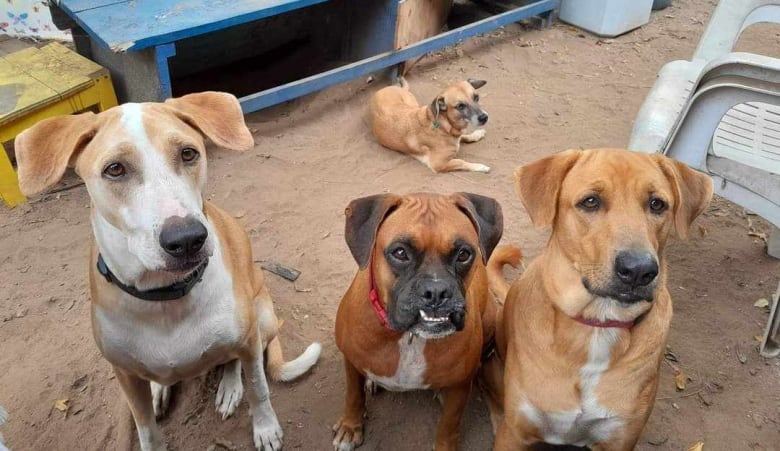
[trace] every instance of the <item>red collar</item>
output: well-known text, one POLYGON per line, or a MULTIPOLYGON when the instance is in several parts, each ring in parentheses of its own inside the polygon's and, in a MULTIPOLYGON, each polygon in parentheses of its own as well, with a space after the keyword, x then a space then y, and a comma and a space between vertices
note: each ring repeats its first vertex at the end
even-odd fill
POLYGON ((389 330, 393 330, 388 323, 387 312, 384 306, 381 302, 378 291, 376 287, 373 268, 374 260, 373 253, 369 263, 369 299, 372 307, 378 317, 379 320, 382 325, 389 330))
POLYGON ((593 319, 587 319, 580 316, 571 318, 576 321, 589 326, 601 328, 616 328, 629 329, 633 327, 635 323, 635 320, 629 321, 623 321, 609 320, 604 322, 593 319))

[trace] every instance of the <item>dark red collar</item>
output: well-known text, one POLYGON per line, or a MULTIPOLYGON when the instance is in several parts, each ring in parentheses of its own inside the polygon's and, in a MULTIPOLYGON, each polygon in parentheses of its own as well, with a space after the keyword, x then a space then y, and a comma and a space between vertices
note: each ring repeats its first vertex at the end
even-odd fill
POLYGON ((616 328, 629 329, 633 327, 635 323, 635 320, 629 321, 617 321, 613 320, 605 321, 600 321, 593 319, 587 319, 580 316, 571 318, 576 321, 589 326, 600 328, 616 328))
POLYGON ((369 281, 369 299, 372 307, 382 325, 389 330, 393 330, 388 323, 387 312, 384 306, 381 302, 378 291, 376 287, 373 268, 374 262, 373 253, 369 263, 368 273, 369 281))

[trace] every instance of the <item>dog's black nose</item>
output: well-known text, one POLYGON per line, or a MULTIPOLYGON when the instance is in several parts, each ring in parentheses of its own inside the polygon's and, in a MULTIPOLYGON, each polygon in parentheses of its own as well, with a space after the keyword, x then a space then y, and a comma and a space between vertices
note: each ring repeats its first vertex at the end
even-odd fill
POLYGON ((453 295, 453 289, 450 283, 440 279, 424 279, 418 283, 418 294, 426 303, 429 308, 435 308, 440 306, 451 299, 453 295))
POLYGON ((623 283, 632 287, 646 286, 652 282, 658 274, 658 264, 656 259, 650 252, 634 251, 622 251, 616 256, 614 272, 623 283))
POLYGON ((483 112, 478 115, 478 120, 481 125, 483 125, 487 123, 488 119, 488 114, 483 112))
POLYGON ((193 217, 189 216, 185 218, 179 217, 173 217, 169 218, 164 222, 159 239, 160 246, 170 255, 178 258, 187 257, 191 257, 199 251, 203 246, 208 236, 208 231, 202 223, 193 217))

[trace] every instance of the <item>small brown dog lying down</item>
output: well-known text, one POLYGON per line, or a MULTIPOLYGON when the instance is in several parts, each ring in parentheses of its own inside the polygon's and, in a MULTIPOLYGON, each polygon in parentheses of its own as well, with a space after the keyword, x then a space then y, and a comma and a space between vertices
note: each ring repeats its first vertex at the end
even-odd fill
POLYGON ((664 247, 670 235, 685 237, 693 220, 707 207, 713 191, 710 178, 664 156, 617 150, 570 150, 520 167, 515 173, 517 190, 535 226, 553 226, 545 252, 535 259, 510 289, 500 271, 504 263, 515 264, 517 249, 501 247, 494 252, 487 269, 491 290, 506 303, 496 331, 497 351, 485 365, 483 374, 494 427, 499 424, 494 450, 528 450, 539 441, 559 445, 589 446, 594 450, 633 450, 652 409, 657 388, 660 366, 672 315, 672 302, 666 286, 664 247))
MULTIPOLYGON (((386 194, 356 199, 347 206, 345 239, 360 268, 337 310, 335 341, 344 356, 346 379, 346 401, 342 416, 334 427, 335 435, 333 443, 335 451, 351 451, 362 443, 365 412, 365 382, 395 391, 434 389, 443 392, 443 409, 436 434, 435 447, 437 451, 457 449, 461 418, 469 395, 472 380, 480 365, 484 344, 492 340, 495 324, 496 307, 489 294, 484 265, 502 234, 502 217, 500 205, 492 198, 466 193, 457 193, 452 195, 412 194, 401 196, 386 194)), ((387 449, 406 449, 404 445, 392 444, 387 449)), ((399 432, 409 425, 399 425, 399 432)))
POLYGON ((410 91, 405 80, 401 79, 401 86, 392 86, 381 89, 371 98, 370 107, 373 134, 382 145, 390 149, 411 155, 437 173, 462 170, 488 173, 491 169, 484 164, 471 163, 455 157, 459 150, 461 141, 470 143, 480 141, 485 135, 485 129, 478 129, 468 134, 463 134, 468 127, 487 124, 488 114, 479 106, 479 96, 475 90, 485 85, 487 81, 471 79, 453 84, 436 97, 429 106, 421 106, 410 91))

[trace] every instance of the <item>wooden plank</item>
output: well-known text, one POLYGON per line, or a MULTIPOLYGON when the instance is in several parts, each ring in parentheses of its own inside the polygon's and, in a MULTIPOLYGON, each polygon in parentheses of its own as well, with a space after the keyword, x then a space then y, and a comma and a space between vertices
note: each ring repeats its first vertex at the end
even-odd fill
MULTIPOLYGON (((395 50, 400 49, 440 33, 446 24, 449 13, 454 0, 403 0, 398 6, 398 16, 396 29, 395 50)), ((402 73, 406 73, 420 57, 405 61, 402 73)))
MULTIPOLYGON (((85 59, 72 52, 67 53, 71 55, 57 53, 56 46, 45 51, 32 47, 6 56, 5 61, 15 66, 21 71, 34 78, 61 96, 82 89, 92 83, 89 74, 84 74, 85 66, 81 60, 85 59)), ((88 65, 86 70, 91 69, 88 65)))
POLYGON ((20 70, 3 57, 0 61, 0 126, 26 113, 49 103, 56 102, 60 98, 57 92, 53 90, 32 76, 20 70))
POLYGON ((62 5, 66 5, 70 11, 77 12, 85 11, 86 10, 99 8, 115 4, 122 3, 129 3, 131 0, 62 0, 61 3, 62 5))
POLYGON ((248 113, 293 99, 345 81, 351 80, 455 43, 467 38, 490 31, 513 22, 548 12, 558 8, 559 0, 540 0, 534 3, 431 37, 400 50, 382 53, 341 67, 270 89, 240 98, 243 113, 248 113))
POLYGON ((97 8, 77 10, 72 8, 84 8, 83 2, 75 2, 71 0, 62 0, 61 7, 72 17, 99 43, 115 52, 135 51, 215 31, 327 1, 323 0, 185 0, 136 0, 128 2, 113 3, 97 8))

